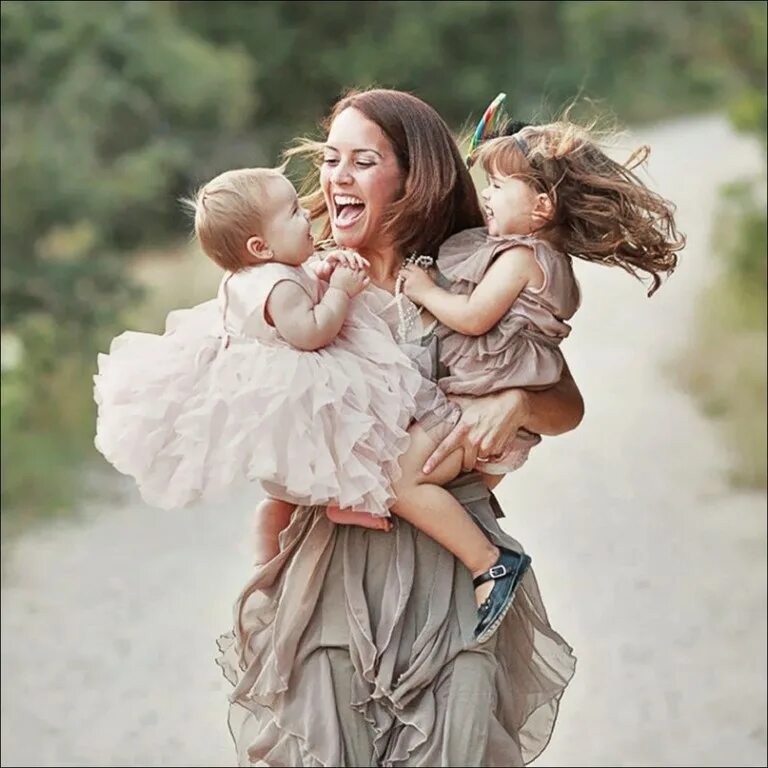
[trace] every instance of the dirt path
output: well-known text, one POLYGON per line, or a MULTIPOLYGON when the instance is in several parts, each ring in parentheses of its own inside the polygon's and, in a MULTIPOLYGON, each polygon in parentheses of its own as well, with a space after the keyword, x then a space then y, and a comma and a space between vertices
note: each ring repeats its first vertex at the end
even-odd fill
MULTIPOLYGON (((681 228, 689 234, 689 248, 679 272, 651 302, 627 276, 591 267, 578 270, 586 298, 565 351, 589 406, 580 430, 539 447, 525 470, 500 486, 510 528, 531 553, 552 621, 575 648, 579 659, 576 677, 565 695, 555 736, 537 766, 655 765, 766 765, 766 561, 765 496, 733 494, 722 479, 728 462, 712 425, 700 416, 690 398, 669 384, 663 370, 693 331, 695 302, 714 269, 708 230, 718 184, 752 170, 759 157, 755 147, 732 133, 721 119, 699 118, 661 126, 639 137, 655 147, 651 165, 657 185, 679 203, 681 228)), ((215 636, 229 625, 231 605, 249 570, 242 536, 253 499, 242 499, 237 507, 168 514, 149 510, 130 493, 113 507, 93 511, 84 521, 29 535, 16 546, 2 594, 2 766, 228 766, 235 762, 225 722, 227 687, 213 662, 215 636)))

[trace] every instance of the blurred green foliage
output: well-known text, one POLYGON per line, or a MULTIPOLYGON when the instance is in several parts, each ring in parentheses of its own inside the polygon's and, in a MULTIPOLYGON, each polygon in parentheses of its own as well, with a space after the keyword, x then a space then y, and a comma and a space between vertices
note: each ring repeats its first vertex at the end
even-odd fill
POLYGON ((722 273, 704 297, 697 325, 699 335, 693 342, 681 367, 684 383, 693 391, 705 413, 718 421, 731 459, 729 470, 731 482, 739 488, 765 489, 768 477, 766 424, 768 420, 766 393, 768 371, 766 321, 767 284, 766 263, 768 225, 765 201, 765 176, 756 178, 731 185, 724 190, 716 231, 717 246, 724 259, 722 273))
POLYGON ((2 308, 0 314, 4 345, 19 344, 23 354, 2 364, 2 508, 30 514, 67 506, 76 482, 70 470, 88 453, 94 426, 90 392, 96 352, 117 328, 120 312, 137 298, 129 273, 132 258, 147 247, 159 248, 187 236, 191 225, 176 201, 196 184, 227 167, 273 163, 292 137, 311 130, 335 99, 350 86, 382 85, 412 90, 434 105, 456 129, 473 121, 498 90, 507 91, 509 108, 520 117, 552 114, 579 94, 605 102, 625 122, 640 122, 697 110, 730 109, 738 125, 765 135, 766 4, 762 2, 462 2, 342 2, 338 1, 212 2, 26 2, 6 0, 0 5, 2 85, 2 308))

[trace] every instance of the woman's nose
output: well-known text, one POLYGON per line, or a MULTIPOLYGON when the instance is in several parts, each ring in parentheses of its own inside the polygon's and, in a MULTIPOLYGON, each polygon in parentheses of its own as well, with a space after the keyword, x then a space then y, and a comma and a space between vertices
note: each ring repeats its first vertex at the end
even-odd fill
POLYGON ((336 184, 350 183, 352 177, 347 164, 340 161, 333 170, 332 175, 332 181, 336 184))

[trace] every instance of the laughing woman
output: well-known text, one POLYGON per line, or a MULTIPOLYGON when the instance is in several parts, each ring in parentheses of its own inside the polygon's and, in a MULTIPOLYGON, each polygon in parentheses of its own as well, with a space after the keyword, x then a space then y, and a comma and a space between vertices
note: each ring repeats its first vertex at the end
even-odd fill
MULTIPOLYGON (((471 642, 477 616, 471 576, 450 553, 401 518, 391 533, 332 523, 321 507, 298 508, 281 537, 281 553, 257 569, 236 602, 234 630, 221 638, 219 663, 233 686, 229 720, 241 765, 304 766, 519 766, 539 756, 550 738, 562 693, 573 673, 575 660, 567 643, 550 627, 532 569, 524 574, 513 605, 498 632, 483 646, 471 642)), ((370 264, 370 295, 402 344, 417 342, 435 351, 434 321, 401 296, 394 300, 396 280, 407 253, 436 255, 441 244, 454 233, 483 224, 474 186, 446 124, 428 104, 400 91, 372 90, 349 95, 337 102, 328 119, 319 184, 311 213, 338 245, 359 252, 370 264)), ((560 383, 545 391, 507 390, 475 400, 463 408, 461 419, 438 448, 436 459, 463 447, 466 473, 448 487, 494 545, 521 552, 521 546, 498 527, 501 509, 474 469, 475 461, 502 454, 520 429, 553 436, 576 427, 584 410, 578 390, 566 368, 560 383)))

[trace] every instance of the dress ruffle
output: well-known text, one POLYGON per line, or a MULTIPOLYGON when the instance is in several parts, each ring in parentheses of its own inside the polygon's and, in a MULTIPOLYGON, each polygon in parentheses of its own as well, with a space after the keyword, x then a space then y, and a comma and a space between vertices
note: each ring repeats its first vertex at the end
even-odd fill
POLYGON ((180 507, 202 498, 218 498, 245 481, 260 481, 271 495, 300 504, 334 504, 377 515, 387 515, 392 500, 391 485, 400 475, 398 460, 410 442, 406 430, 415 411, 422 377, 395 343, 387 326, 369 310, 363 295, 354 303, 342 330, 332 344, 314 352, 302 352, 283 343, 234 338, 225 346, 215 301, 171 316, 165 335, 126 333, 114 340, 109 355, 99 355, 94 394, 99 408, 96 446, 118 470, 135 478, 146 502, 162 508, 180 507))
POLYGON ((493 328, 483 335, 475 337, 463 335, 443 326, 439 326, 437 333, 441 343, 441 360, 450 373, 440 379, 440 386, 446 393, 477 396, 514 387, 538 388, 551 386, 561 378, 564 363, 559 344, 571 331, 564 319, 570 317, 578 305, 578 290, 568 257, 553 251, 544 241, 528 236, 491 237, 485 229, 472 229, 456 234, 442 245, 437 266, 454 294, 469 295, 482 280, 494 260, 505 251, 520 245, 530 247, 545 276, 545 283, 541 290, 524 289, 512 307, 493 328))

